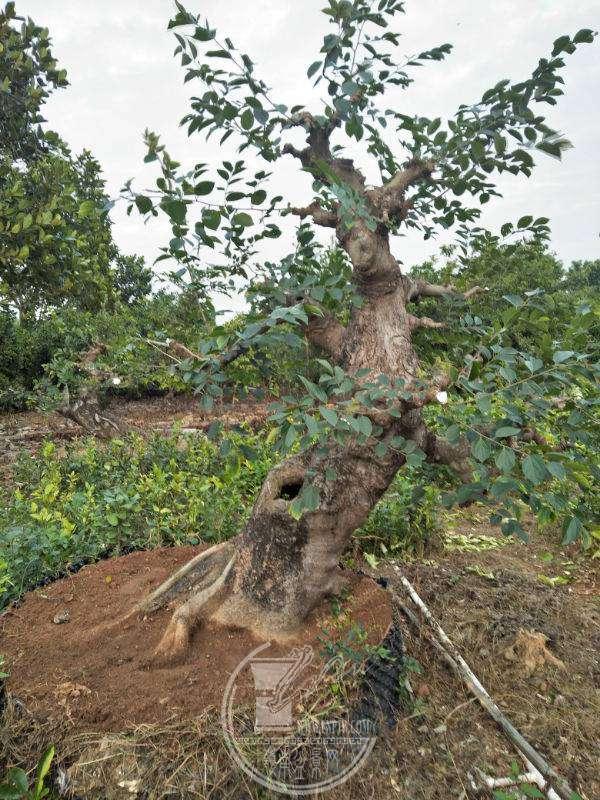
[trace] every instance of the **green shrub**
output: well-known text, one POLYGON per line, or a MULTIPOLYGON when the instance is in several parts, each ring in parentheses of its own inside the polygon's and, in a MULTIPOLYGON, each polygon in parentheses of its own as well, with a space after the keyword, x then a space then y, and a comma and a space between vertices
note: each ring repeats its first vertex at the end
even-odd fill
POLYGON ((62 332, 52 319, 36 323, 34 327, 27 328, 19 324, 13 315, 6 311, 0 310, 0 411, 10 411, 25 408, 36 381, 43 372, 44 365, 50 361, 55 351, 63 344, 64 338, 62 332))
POLYGON ((85 444, 75 443, 62 450, 49 441, 36 456, 23 455, 15 466, 11 478, 14 488, 12 494, 5 492, 4 507, 0 512, 0 606, 47 578, 57 576, 72 566, 137 549, 225 540, 235 534, 245 520, 271 462, 264 435, 228 433, 219 447, 203 436, 190 436, 177 433, 168 438, 156 436, 148 441, 135 435, 103 444, 90 440, 85 444))
POLYGON ((0 411, 21 410, 41 404, 49 409, 57 404, 63 386, 68 385, 70 392, 76 392, 85 377, 76 366, 81 355, 95 343, 104 342, 108 351, 97 362, 123 378, 118 393, 126 397, 140 397, 168 391, 191 391, 180 375, 169 369, 173 362, 143 340, 172 337, 190 346, 196 346, 212 316, 212 310, 202 307, 197 301, 195 307, 185 295, 171 295, 160 292, 152 297, 130 305, 118 304, 111 310, 94 313, 72 308, 63 308, 42 319, 20 323, 8 309, 0 309, 0 411))
POLYGON ((426 477, 420 468, 410 468, 398 473, 389 489, 373 510, 364 526, 355 533, 355 539, 361 549, 370 555, 374 561, 378 558, 396 554, 400 551, 422 554, 431 540, 438 530, 438 524, 436 510, 439 506, 439 492, 438 487, 426 481, 426 477))

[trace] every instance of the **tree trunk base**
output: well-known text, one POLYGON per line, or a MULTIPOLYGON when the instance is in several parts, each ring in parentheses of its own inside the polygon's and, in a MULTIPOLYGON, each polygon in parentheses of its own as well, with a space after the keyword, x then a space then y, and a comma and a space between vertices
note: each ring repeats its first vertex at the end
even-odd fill
MULTIPOLYGON (((154 652, 146 661, 148 667, 174 666, 185 660, 194 631, 209 619, 228 628, 245 629, 257 638, 284 644, 297 638, 306 617, 293 616, 286 608, 278 613, 253 600, 241 591, 234 588, 235 568, 238 559, 237 540, 233 539, 210 548, 192 559, 139 603, 125 616, 108 624, 113 628, 133 616, 144 617, 153 614, 166 606, 176 606, 162 638, 154 652)), ((323 597, 341 594, 351 581, 352 575, 339 568, 323 597)))

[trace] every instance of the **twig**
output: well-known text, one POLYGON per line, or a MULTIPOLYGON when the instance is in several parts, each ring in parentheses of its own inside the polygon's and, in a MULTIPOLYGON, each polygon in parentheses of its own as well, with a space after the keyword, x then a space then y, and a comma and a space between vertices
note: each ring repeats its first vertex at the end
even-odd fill
POLYGON ((575 793, 570 787, 519 732, 501 711, 470 668, 407 578, 400 575, 400 582, 414 603, 420 610, 435 634, 423 630, 420 621, 414 613, 400 602, 399 607, 411 622, 424 633, 426 638, 435 648, 485 709, 501 728, 523 756, 529 772, 537 771, 550 800, 570 800, 575 793), (552 782, 555 788, 548 786, 548 782, 552 782))

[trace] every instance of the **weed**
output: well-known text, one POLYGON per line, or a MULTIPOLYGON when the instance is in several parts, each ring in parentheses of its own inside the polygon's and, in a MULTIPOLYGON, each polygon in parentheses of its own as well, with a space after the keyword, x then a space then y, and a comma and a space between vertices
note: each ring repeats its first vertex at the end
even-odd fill
POLYGON ((0 784, 0 798, 8 800, 41 800, 49 795, 50 791, 45 785, 45 780, 50 769, 54 754, 54 747, 50 746, 46 751, 38 763, 33 784, 30 785, 27 774, 22 768, 14 767, 9 769, 0 784))
POLYGON ((436 510, 439 494, 436 486, 422 482, 423 477, 417 470, 409 469, 397 475, 389 489, 371 513, 365 525, 355 533, 355 539, 363 550, 368 550, 368 563, 375 569, 380 557, 392 556, 400 551, 421 555, 438 530, 438 524, 436 510))

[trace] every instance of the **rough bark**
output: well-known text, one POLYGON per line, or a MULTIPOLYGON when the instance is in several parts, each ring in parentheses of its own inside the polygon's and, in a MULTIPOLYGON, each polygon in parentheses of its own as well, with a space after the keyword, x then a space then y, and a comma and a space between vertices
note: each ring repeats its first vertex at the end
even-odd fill
MULTIPOLYGON (((245 529, 216 555, 212 552, 158 589, 138 610, 147 612, 185 593, 189 598, 175 613, 157 653, 158 660, 175 658, 184 653, 190 635, 199 619, 208 614, 225 624, 246 627, 265 635, 283 637, 298 630, 308 613, 328 595, 339 592, 344 579, 339 563, 354 531, 362 525, 405 461, 404 454, 392 449, 379 458, 371 446, 354 442, 342 447, 332 443, 326 455, 314 450, 289 458, 269 472, 245 529), (290 503, 308 483, 316 485, 321 497, 319 508, 296 519, 289 512, 290 503)), ((416 327, 438 327, 430 320, 412 315, 406 305, 420 296, 436 296, 454 292, 453 287, 439 287, 405 278, 390 250, 388 226, 402 220, 410 207, 409 188, 420 180, 431 180, 433 163, 414 161, 379 189, 365 189, 365 180, 351 160, 332 156, 328 140, 338 123, 335 118, 322 125, 305 112, 291 121, 307 130, 307 147, 301 150, 289 145, 282 151, 299 159, 303 167, 327 183, 333 175, 361 194, 377 226, 357 218, 349 229, 342 222, 337 207, 323 208, 316 201, 305 208, 289 210, 302 218, 310 217, 315 224, 334 228, 339 245, 346 251, 353 266, 353 280, 366 301, 360 308, 354 308, 345 328, 329 314, 314 315, 304 330, 308 339, 326 350, 349 374, 367 367, 374 374, 384 373, 392 379, 403 378, 405 387, 416 385, 420 377, 419 361, 412 345, 412 334, 416 327)), ((384 428, 383 437, 401 436, 415 441, 431 461, 450 464, 467 481, 470 469, 468 454, 463 445, 453 446, 432 434, 422 421, 421 406, 437 398, 448 383, 446 376, 438 376, 426 391, 416 391, 413 400, 399 400, 397 415, 383 409, 366 411, 384 428)))

